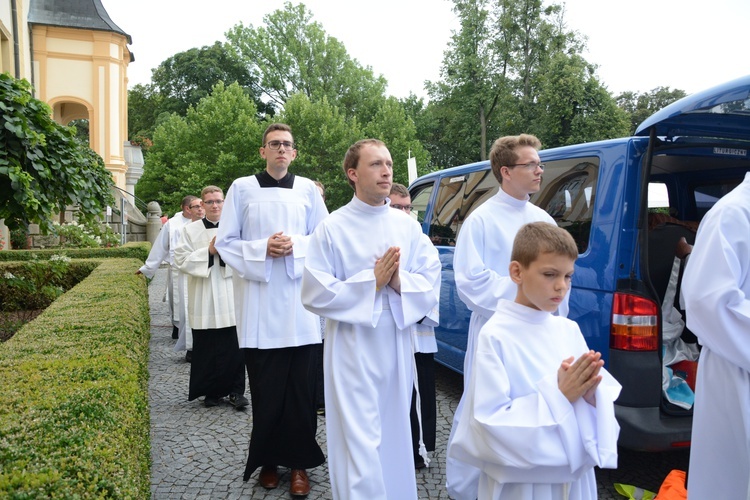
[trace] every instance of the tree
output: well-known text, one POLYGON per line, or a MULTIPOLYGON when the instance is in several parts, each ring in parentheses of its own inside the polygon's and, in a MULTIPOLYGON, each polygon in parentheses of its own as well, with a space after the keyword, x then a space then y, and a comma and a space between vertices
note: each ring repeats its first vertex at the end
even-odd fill
POLYGON ((285 1, 284 8, 265 16, 263 26, 256 28, 239 23, 227 33, 228 40, 253 74, 257 76, 261 92, 277 106, 282 107, 293 94, 302 93, 313 102, 320 102, 325 98, 329 104, 336 106, 349 117, 356 115, 361 122, 369 122, 384 98, 387 81, 381 76, 375 77, 369 67, 363 68, 357 61, 350 58, 343 44, 333 37, 328 36, 320 24, 312 21, 312 14, 301 4, 295 6, 285 1))
POLYGON ((259 117, 275 113, 274 106, 261 101, 256 79, 231 48, 217 40, 213 45, 190 49, 176 54, 163 61, 152 73, 151 83, 146 85, 136 85, 129 92, 129 132, 131 142, 143 145, 152 139, 156 127, 173 113, 185 117, 189 108, 197 105, 201 100, 209 95, 216 84, 221 82, 227 85, 236 82, 255 104, 259 117))
POLYGON ((637 128, 645 119, 666 106, 686 96, 686 92, 679 89, 670 90, 670 87, 657 87, 648 92, 643 93, 639 93, 631 91, 624 92, 617 96, 616 100, 619 107, 627 112, 630 116, 630 134, 634 133, 637 128))
POLYGON ((230 47, 218 41, 212 45, 194 48, 178 53, 162 62, 152 73, 152 84, 155 91, 162 97, 161 112, 175 112, 182 116, 186 114, 189 107, 197 105, 200 100, 209 95, 216 84, 222 82, 227 85, 237 82, 240 86, 254 102, 258 111, 261 115, 274 113, 274 108, 260 100, 257 81, 230 47))
POLYGON ((344 175, 342 168, 343 158, 349 146, 364 136, 357 118, 347 118, 339 108, 329 103, 326 98, 313 102, 305 94, 299 93, 289 97, 277 119, 291 126, 295 140, 298 155, 291 167, 291 171, 303 176, 322 182, 326 188, 326 204, 330 211, 350 201, 353 193, 344 175))
POLYGON ((594 67, 590 65, 580 56, 557 53, 551 60, 545 72, 537 81, 536 112, 529 123, 546 148, 625 136, 628 131, 628 116, 616 103, 609 93, 594 76, 594 67))
MULTIPOLYGON (((453 36, 443 61, 440 81, 428 83, 428 91, 431 99, 425 110, 426 138, 434 162, 452 165, 485 159, 494 137, 525 132, 541 135, 547 134, 549 145, 566 144, 585 134, 598 134, 598 128, 582 121, 583 117, 604 116, 613 109, 613 101, 599 85, 593 70, 579 54, 585 46, 577 33, 569 31, 565 26, 563 7, 554 4, 545 6, 541 0, 454 0, 454 9, 461 22, 461 28, 453 36), (555 71, 560 75, 568 71, 566 79, 579 78, 578 82, 564 81, 560 89, 555 89, 548 76, 555 71), (588 89, 589 95, 565 95, 565 89, 578 92, 588 89), (568 105, 577 101, 578 109, 568 105)), ((616 115, 603 129, 616 129, 620 114, 616 115)), ((591 140, 601 137, 585 137, 591 140)))
POLYGON ((234 179, 260 171, 263 167, 257 151, 260 146, 263 129, 257 118, 257 109, 253 101, 237 82, 227 86, 220 82, 214 88, 211 94, 189 109, 185 117, 173 114, 157 127, 154 133, 154 142, 145 165, 143 175, 136 186, 136 195, 141 199, 159 201, 166 212, 171 213, 180 209, 180 200, 187 194, 199 195, 201 189, 210 183, 226 190, 234 179))
POLYGON ((44 234, 51 229, 53 216, 69 205, 78 205, 80 220, 89 221, 102 214, 106 206, 114 203, 111 191, 113 184, 111 174, 106 170, 102 158, 76 137, 76 128, 58 125, 51 117, 52 111, 47 104, 34 98, 31 93, 31 86, 27 80, 17 80, 4 72, 0 77, 0 110, 3 126, 0 130, 0 218, 5 218, 9 229, 25 228, 27 223, 37 223, 44 234))

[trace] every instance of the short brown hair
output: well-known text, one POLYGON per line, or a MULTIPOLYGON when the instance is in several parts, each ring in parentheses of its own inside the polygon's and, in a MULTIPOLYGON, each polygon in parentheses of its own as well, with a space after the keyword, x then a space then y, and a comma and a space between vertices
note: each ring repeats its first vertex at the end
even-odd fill
POLYGON ((201 192, 201 200, 206 195, 211 193, 218 192, 222 194, 223 196, 223 191, 222 189, 218 187, 213 185, 209 185, 209 186, 204 187, 201 192))
POLYGON ((514 240, 511 256, 511 261, 517 261, 522 267, 527 268, 543 253, 550 253, 569 257, 575 261, 578 256, 578 249, 572 236, 565 230, 553 224, 546 222, 534 222, 523 225, 518 232, 514 240))
POLYGON ((395 194, 405 198, 410 198, 410 194, 407 187, 405 185, 398 183, 393 183, 391 189, 390 193, 391 195, 395 194))
POLYGON ((262 146, 265 147, 266 142, 266 138, 269 133, 275 131, 284 131, 288 132, 292 135, 292 131, 290 126, 286 124, 282 123, 274 123, 269 125, 265 131, 262 138, 262 146))
POLYGON ((365 145, 372 145, 377 147, 386 145, 383 142, 377 139, 364 139, 359 141, 358 141, 349 148, 346 153, 343 162, 343 171, 351 187, 356 190, 355 184, 348 176, 348 170, 357 168, 361 150, 365 145))
POLYGON ((502 184, 502 180, 501 167, 514 165, 518 160, 517 148, 529 146, 537 150, 541 149, 541 142, 536 136, 528 134, 521 134, 516 136, 506 136, 498 138, 493 144, 490 151, 490 160, 492 171, 499 183, 502 184))
POLYGON ((188 209, 190 205, 195 199, 199 198, 193 195, 187 195, 182 199, 181 203, 181 207, 188 207, 188 209))

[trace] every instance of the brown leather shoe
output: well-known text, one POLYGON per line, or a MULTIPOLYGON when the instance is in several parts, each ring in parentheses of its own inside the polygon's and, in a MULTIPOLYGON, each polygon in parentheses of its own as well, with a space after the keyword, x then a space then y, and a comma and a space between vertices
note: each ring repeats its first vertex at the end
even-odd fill
POLYGON ((259 482, 264 488, 269 489, 273 489, 279 486, 279 477, 278 472, 276 466, 262 466, 259 476, 259 482))
POLYGON ((293 496, 307 496, 311 489, 306 471, 303 469, 295 469, 291 471, 290 488, 290 494, 293 496))

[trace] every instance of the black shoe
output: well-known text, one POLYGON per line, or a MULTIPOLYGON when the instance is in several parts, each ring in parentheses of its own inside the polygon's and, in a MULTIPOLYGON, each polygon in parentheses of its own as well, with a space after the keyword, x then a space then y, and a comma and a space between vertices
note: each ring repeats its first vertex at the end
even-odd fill
POLYGON ((215 407, 219 405, 220 400, 221 399, 215 396, 206 396, 204 399, 204 406, 207 407, 215 407))
POLYGON ((239 410, 244 408, 249 405, 249 401, 245 396, 240 394, 233 393, 229 395, 229 403, 239 410))
POLYGON ((185 358, 186 362, 192 362, 192 350, 187 350, 185 358))
POLYGON ((178 339, 179 337, 179 329, 177 326, 173 326, 172 335, 172 339, 178 339))

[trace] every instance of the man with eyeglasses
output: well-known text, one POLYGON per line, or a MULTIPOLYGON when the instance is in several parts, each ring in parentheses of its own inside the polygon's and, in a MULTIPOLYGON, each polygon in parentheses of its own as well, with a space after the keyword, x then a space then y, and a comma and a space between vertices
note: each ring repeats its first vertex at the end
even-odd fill
MULTIPOLYGON (((410 415, 412 440, 415 469, 422 469, 430 463, 420 453, 421 444, 425 446, 424 452, 430 452, 435 450, 436 436, 436 399, 434 353, 438 351, 433 327, 419 323, 412 326, 412 333, 414 348, 414 359, 417 378, 412 396, 410 415)), ((399 183, 393 183, 389 196, 391 208, 410 214, 413 208, 411 204, 411 197, 407 187, 399 183)))
POLYGON ((228 395, 230 404, 239 410, 250 404, 245 396, 245 373, 244 360, 239 348, 237 336, 232 276, 232 269, 225 264, 215 247, 215 241, 224 202, 223 192, 218 186, 206 186, 201 193, 201 198, 206 210, 206 217, 190 223, 183 227, 181 240, 175 251, 175 262, 187 280, 188 299, 187 303, 188 319, 192 330, 193 352, 188 395, 189 402, 204 395, 204 406, 209 407, 218 406, 221 400, 228 395))
POLYGON ((306 469, 320 465, 326 460, 316 440, 317 421, 316 408, 316 344, 322 343, 319 318, 303 307, 300 294, 301 280, 310 235, 328 213, 317 186, 309 179, 292 174, 287 170, 297 154, 290 126, 275 122, 264 131, 260 155, 266 162, 266 169, 259 174, 236 179, 228 190, 216 243, 221 258, 233 268, 239 344, 243 351, 249 379, 252 405, 253 421, 247 464, 243 475, 245 482, 260 467, 259 482, 264 488, 273 489, 279 485, 278 465, 291 469, 290 494, 303 497, 311 491, 306 469))
MULTIPOLYGON (((470 320, 464 364, 464 389, 471 378, 477 336, 483 326, 493 314, 500 299, 515 300, 517 286, 509 276, 510 256, 515 236, 522 226, 531 222, 541 221, 556 224, 555 220, 544 210, 530 203, 530 195, 540 191, 544 167, 538 154, 541 144, 537 137, 527 134, 501 137, 494 142, 490 152, 490 162, 492 171, 500 185, 497 194, 482 204, 465 219, 457 239, 454 256, 454 273, 457 291, 461 299, 472 312, 470 320)), ((455 412, 451 434, 449 438, 446 465, 446 485, 449 495, 456 500, 477 499, 480 469, 452 457, 451 449, 454 433, 463 411, 464 401, 463 395, 455 412)), ((557 313, 566 317, 568 310, 568 294, 557 313)))
POLYGON ((148 278, 153 278, 163 261, 169 264, 170 270, 167 276, 167 300, 169 307, 171 321, 173 325, 172 334, 172 339, 178 339, 179 335, 181 317, 180 310, 182 302, 180 298, 183 294, 179 287, 179 271, 174 264, 174 251, 179 241, 182 227, 192 221, 191 206, 200 201, 196 196, 188 195, 181 200, 181 210, 163 224, 146 261, 136 274, 142 274, 148 278))

